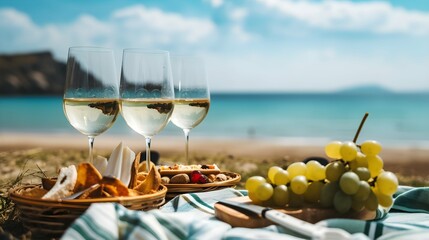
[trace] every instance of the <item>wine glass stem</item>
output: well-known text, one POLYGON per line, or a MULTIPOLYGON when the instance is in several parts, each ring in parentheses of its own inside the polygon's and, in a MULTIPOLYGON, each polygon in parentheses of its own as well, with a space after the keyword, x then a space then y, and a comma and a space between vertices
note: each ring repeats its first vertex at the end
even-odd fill
POLYGON ((190 165, 189 154, 188 156, 189 148, 189 135, 190 129, 183 129, 184 134, 185 138, 185 159, 188 165, 190 165))
POLYGON ((93 164, 91 163, 93 163, 93 149, 94 141, 95 137, 93 136, 88 136, 89 150, 89 163, 93 164))
POLYGON ((150 137, 146 137, 146 167, 148 174, 150 170, 151 153, 150 155, 151 138, 150 137))

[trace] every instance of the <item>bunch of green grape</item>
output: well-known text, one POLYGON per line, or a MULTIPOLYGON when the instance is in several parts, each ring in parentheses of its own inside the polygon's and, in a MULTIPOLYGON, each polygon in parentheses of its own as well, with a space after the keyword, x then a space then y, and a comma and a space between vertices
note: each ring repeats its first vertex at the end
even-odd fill
POLYGON ((398 181, 393 172, 383 171, 383 159, 378 155, 382 148, 378 142, 370 140, 364 142, 359 146, 352 142, 333 141, 326 145, 325 150, 327 156, 333 160, 325 166, 321 165, 318 161, 312 160, 306 163, 300 162, 293 163, 285 170, 275 165, 269 169, 267 178, 259 176, 253 176, 248 179, 245 186, 248 191, 249 197, 255 204, 283 207, 300 207, 305 203, 328 208, 334 207, 338 213, 345 213, 351 211, 359 212, 365 209, 372 211, 376 210, 379 205, 386 208, 392 207, 393 201, 392 195, 397 191, 398 181))

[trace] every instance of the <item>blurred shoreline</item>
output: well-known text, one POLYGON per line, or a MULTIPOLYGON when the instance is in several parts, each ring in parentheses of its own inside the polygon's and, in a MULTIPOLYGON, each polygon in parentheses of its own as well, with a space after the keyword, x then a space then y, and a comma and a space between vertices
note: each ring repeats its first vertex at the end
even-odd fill
MULTIPOLYGON (((320 140, 306 141, 306 138, 255 138, 207 137, 191 136, 190 141, 190 153, 206 155, 227 154, 235 156, 261 158, 282 158, 290 155, 303 158, 314 156, 325 156, 324 151, 324 146, 329 142, 320 140)), ((67 149, 86 150, 88 146, 87 138, 83 135, 79 134, 63 133, 34 133, 2 132, 0 135, 0 151, 9 151, 35 148, 50 149, 67 149)), ((396 162, 401 162, 420 161, 429 163, 429 149, 427 145, 404 146, 398 147, 386 146, 382 144, 383 148, 381 155, 385 161, 396 162)), ((134 136, 114 134, 106 134, 96 137, 94 146, 95 150, 110 151, 122 141, 125 145, 130 147, 134 151, 145 151, 145 141, 143 137, 136 135, 134 136)), ((167 136, 155 136, 152 140, 152 149, 168 156, 178 155, 183 154, 185 145, 184 138, 180 136, 175 137, 167 136)))
MULTIPOLYGON (((189 155, 192 163, 205 164, 217 164, 222 170, 240 173, 244 182, 249 176, 260 175, 265 175, 269 166, 280 166, 285 168, 292 162, 301 161, 313 157, 325 157, 324 148, 327 142, 317 144, 303 141, 281 141, 275 138, 221 138, 191 137, 189 155)), ((86 161, 88 152, 87 138, 79 133, 71 134, 13 133, 0 133, 0 172, 2 181, 16 177, 24 167, 32 172, 41 169, 52 174, 57 172, 59 168, 84 161, 86 161)), ((429 149, 417 147, 388 147, 383 145, 383 149, 380 155, 384 162, 384 169, 395 173, 399 177, 401 184, 416 186, 426 186, 429 181, 429 149)), ((121 141, 136 153, 145 151, 145 142, 142 136, 104 134, 96 138, 94 148, 94 155, 101 155, 108 158, 112 151, 121 141)), ((155 136, 152 141, 152 150, 160 153, 160 164, 184 163, 184 137, 175 137, 155 136)))

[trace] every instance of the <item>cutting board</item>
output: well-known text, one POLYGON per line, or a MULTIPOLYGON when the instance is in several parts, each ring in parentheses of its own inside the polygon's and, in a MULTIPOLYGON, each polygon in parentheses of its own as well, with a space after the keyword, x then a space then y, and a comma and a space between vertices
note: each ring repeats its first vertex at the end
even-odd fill
MULTIPOLYGON (((322 220, 333 218, 349 218, 354 219, 369 220, 374 219, 376 215, 376 211, 370 211, 364 210, 360 212, 353 212, 342 214, 337 213, 334 209, 330 209, 310 207, 303 207, 301 208, 289 208, 275 209, 282 212, 295 217, 302 220, 312 223, 316 223, 322 220)), ((234 227, 256 228, 264 227, 274 224, 267 219, 262 218, 257 215, 253 215, 245 214, 239 211, 221 204, 217 202, 214 206, 215 210, 215 216, 219 219, 229 224, 234 227)), ((230 200, 245 203, 251 203, 251 200, 247 197, 239 197, 237 198, 227 199, 230 200)))

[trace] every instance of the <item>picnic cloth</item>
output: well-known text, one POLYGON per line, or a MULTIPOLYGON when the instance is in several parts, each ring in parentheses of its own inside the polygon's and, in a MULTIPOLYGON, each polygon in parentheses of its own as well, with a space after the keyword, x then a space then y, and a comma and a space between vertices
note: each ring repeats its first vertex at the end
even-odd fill
MULTIPOLYGON (((228 188, 222 190, 200 193, 189 193, 178 196, 159 209, 144 212, 140 211, 131 211, 118 204, 108 203, 94 204, 79 218, 69 227, 61 239, 186 239, 224 239, 229 240, 252 239, 305 239, 305 237, 279 226, 273 225, 263 228, 254 229, 244 228, 233 228, 228 224, 214 218, 214 205, 218 200, 247 195, 247 191, 240 191, 228 188)), ((346 219, 330 219, 317 223, 325 226, 344 229, 352 234, 353 239, 429 239, 429 187, 416 188, 400 186, 394 197, 394 205, 388 210, 379 208, 376 219, 369 221, 346 219)))

